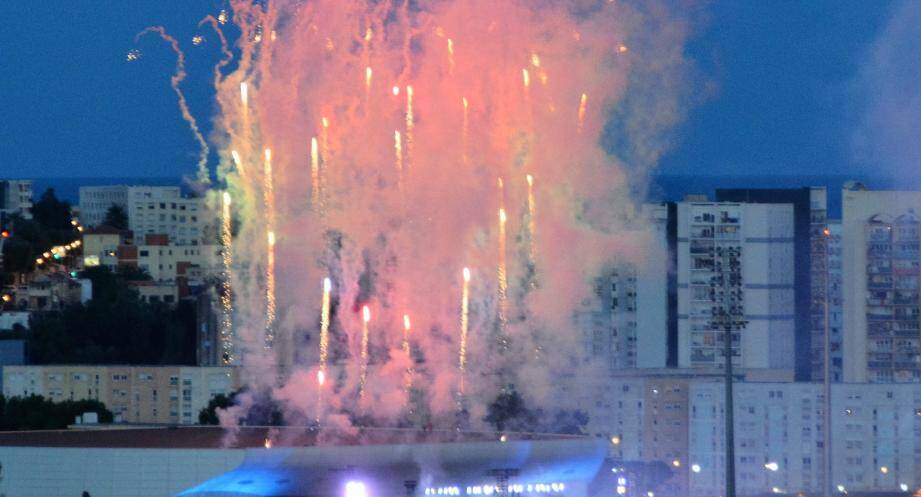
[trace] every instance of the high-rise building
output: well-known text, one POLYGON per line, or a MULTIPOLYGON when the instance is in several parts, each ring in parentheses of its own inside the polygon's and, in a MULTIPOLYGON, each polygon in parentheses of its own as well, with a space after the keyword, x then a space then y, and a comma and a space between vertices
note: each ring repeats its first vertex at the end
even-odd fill
POLYGON ((841 382, 843 377, 843 337, 842 264, 841 222, 836 220, 828 222, 827 261, 828 271, 827 275, 828 293, 828 328, 829 332, 831 361, 830 368, 830 379, 834 382, 841 382))
POLYGON ((824 374, 824 299, 826 266, 825 233, 827 217, 827 193, 825 187, 801 187, 803 188, 769 189, 741 188, 737 189, 716 189, 716 200, 720 202, 738 202, 768 204, 791 204, 793 209, 793 231, 794 258, 791 268, 794 283, 795 377, 797 381, 820 381, 824 374))
POLYGON ((731 332, 734 366, 743 369, 771 369, 793 376, 795 365, 795 340, 794 261, 794 218, 792 205, 721 202, 681 202, 677 208, 678 359, 679 367, 721 367, 724 363, 724 335, 731 332))
POLYGON ((117 185, 113 186, 80 187, 80 211, 81 221, 88 226, 97 226, 103 222, 110 207, 116 205, 124 209, 128 217, 129 228, 138 237, 148 234, 166 234, 171 242, 180 245, 198 245, 204 243, 209 234, 208 229, 211 224, 204 198, 183 196, 179 186, 136 186, 117 185))
POLYGON ((919 326, 919 298, 921 294, 921 217, 921 191, 871 191, 859 184, 849 183, 843 190, 843 216, 841 225, 843 301, 843 347, 844 353, 843 382, 921 382, 921 330, 919 326))
POLYGON ((645 205, 639 217, 638 237, 648 235, 649 245, 641 260, 616 260, 606 272, 595 280, 595 298, 585 302, 576 315, 577 325, 582 333, 587 356, 604 363, 612 370, 639 368, 664 368, 668 363, 670 312, 668 301, 668 283, 674 267, 668 241, 669 204, 655 205, 645 205))

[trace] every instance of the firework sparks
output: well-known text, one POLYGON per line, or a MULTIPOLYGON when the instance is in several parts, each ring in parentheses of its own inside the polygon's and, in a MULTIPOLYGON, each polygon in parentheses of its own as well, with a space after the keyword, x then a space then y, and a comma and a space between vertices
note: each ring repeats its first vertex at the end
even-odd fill
POLYGON ((507 267, 506 253, 507 237, 507 232, 506 228, 507 216, 505 209, 500 207, 498 211, 499 224, 498 245, 497 285, 498 291, 498 298, 497 311, 500 333, 505 329, 506 322, 507 290, 508 286, 507 267))
POLYGON ((227 11, 226 9, 222 9, 219 14, 217 18, 218 22, 222 25, 226 24, 228 21, 229 16, 227 11))
POLYGON ((273 181, 271 149, 265 148, 264 156, 263 200, 266 210, 267 244, 266 279, 266 311, 265 340, 267 349, 274 345, 274 327, 276 316, 275 244, 276 240, 274 231, 275 221, 275 202, 273 181))
POLYGON ((234 352, 232 320, 232 232, 231 199, 230 193, 225 191, 222 195, 222 215, 221 232, 223 275, 221 302, 223 311, 220 330, 221 338, 222 363, 226 365, 234 363, 234 352))
POLYGON ((168 34, 162 26, 147 27, 135 36, 135 42, 148 33, 157 33, 163 41, 167 42, 175 54, 177 59, 175 72, 171 78, 171 86, 178 98, 179 107, 183 118, 188 125, 200 149, 197 168, 199 182, 208 183, 210 179, 207 162, 210 149, 198 126, 197 121, 190 111, 185 96, 180 87, 181 82, 186 78, 185 63, 185 56, 179 46, 178 40, 168 34))
POLYGON ((462 97, 463 114, 462 125, 462 158, 465 165, 468 161, 468 155, 469 123, 469 106, 467 97, 462 97))
POLYGON ((414 125, 414 114, 413 105, 414 91, 412 86, 408 85, 406 88, 406 109, 405 113, 406 131, 406 154, 405 161, 408 170, 411 165, 414 125))
POLYGON ((462 272, 463 280, 461 308, 459 363, 458 365, 460 377, 460 392, 462 395, 465 391, 465 379, 467 356, 467 348, 469 317, 469 286, 471 275, 469 268, 464 267, 462 272))
POLYGON ((321 192, 320 191, 320 168, 319 147, 317 137, 312 137, 311 140, 310 154, 311 162, 311 201, 312 207, 315 211, 319 209, 321 192))
POLYGON ((245 82, 240 82, 240 94, 241 104, 245 112, 248 107, 248 84, 245 82))
POLYGON ((361 363, 360 367, 359 390, 359 402, 362 403, 365 396, 365 388, 369 363, 369 323, 371 316, 369 307, 366 304, 362 309, 362 331, 360 357, 361 363))
POLYGON ((578 131, 581 133, 584 127, 586 113, 587 107, 587 101, 588 97, 586 93, 582 93, 578 110, 578 131))
POLYGON ((399 130, 394 131, 394 148, 396 165, 398 186, 401 191, 403 190, 403 155, 401 134, 399 130))
POLYGON ((192 41, 193 45, 198 46, 202 44, 204 40, 203 36, 201 35, 197 35, 193 36, 192 41))
POLYGON ((141 51, 137 49, 133 49, 128 51, 126 58, 127 62, 132 62, 138 60, 141 56, 141 51))
POLYGON ((448 37, 447 42, 448 59, 449 67, 449 74, 453 76, 455 68, 454 45, 453 39, 449 38, 448 37))
POLYGON ((534 179, 532 175, 528 174, 526 177, 528 188, 528 196, 527 200, 528 212, 528 225, 529 257, 532 264, 536 263, 536 203, 534 193, 534 179))
MULTIPOLYGON (((411 326, 410 316, 407 314, 403 314, 403 333, 402 350, 409 360, 412 360, 410 340, 411 326)), ((412 387, 412 378, 414 371, 412 366, 409 366, 405 373, 404 387, 408 392, 412 387)))

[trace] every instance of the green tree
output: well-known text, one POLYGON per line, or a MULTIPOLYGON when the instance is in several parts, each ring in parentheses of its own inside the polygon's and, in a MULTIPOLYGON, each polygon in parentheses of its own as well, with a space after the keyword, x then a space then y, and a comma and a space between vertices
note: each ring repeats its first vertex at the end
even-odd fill
POLYGON ((535 415, 530 410, 526 408, 524 400, 514 387, 509 389, 503 389, 496 398, 488 407, 484 421, 490 424, 498 431, 530 431, 534 429, 536 422, 535 415))
POLYGON ((122 230, 128 230, 128 216, 124 208, 116 204, 112 204, 107 211, 104 219, 103 224, 110 227, 122 230))
POLYGON ((211 398, 207 406, 200 411, 198 418, 200 425, 219 425, 219 419, 217 415, 217 409, 226 409, 233 405, 237 392, 233 392, 228 396, 223 394, 219 394, 211 398))
POLYGON ((63 429, 74 423, 76 417, 87 412, 96 412, 101 423, 111 423, 113 419, 112 413, 99 400, 87 400, 55 402, 36 395, 31 395, 27 397, 5 397, 0 394, 0 430, 36 430, 63 429))
POLYGON ((38 201, 32 206, 32 213, 34 220, 47 229, 56 230, 71 230, 71 211, 69 203, 57 199, 53 188, 48 188, 42 195, 38 201))

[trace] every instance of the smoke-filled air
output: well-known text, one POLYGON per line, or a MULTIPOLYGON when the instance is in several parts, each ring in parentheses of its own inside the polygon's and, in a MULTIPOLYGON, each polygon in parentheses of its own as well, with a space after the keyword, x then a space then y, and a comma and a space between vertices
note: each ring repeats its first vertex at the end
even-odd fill
MULTIPOLYGON (((290 423, 340 430, 353 425, 483 429, 488 405, 501 393, 514 389, 530 404, 549 411, 563 406, 591 370, 572 316, 586 300, 595 302, 594 281, 616 260, 637 260, 650 243, 637 214, 646 176, 664 146, 663 132, 678 120, 683 25, 658 6, 594 0, 279 0, 261 3, 233 1, 230 10, 201 24, 203 32, 217 32, 224 54, 215 68, 216 114, 208 142, 221 158, 210 191, 224 247, 225 281, 222 287, 221 345, 224 362, 242 366, 252 391, 270 391, 290 423), (228 46, 222 31, 233 23, 241 34, 228 46), (613 143, 631 152, 619 155, 601 143, 613 143), (569 374, 579 364, 580 378, 569 374)), ((238 397, 240 405, 222 417, 231 425, 256 400, 238 397)))

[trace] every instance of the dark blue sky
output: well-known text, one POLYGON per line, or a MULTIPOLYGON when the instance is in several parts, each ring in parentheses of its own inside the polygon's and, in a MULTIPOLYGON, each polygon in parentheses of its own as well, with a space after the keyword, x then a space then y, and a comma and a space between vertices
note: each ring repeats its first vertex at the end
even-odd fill
MULTIPOLYGON (((180 116, 168 82, 175 61, 165 45, 150 37, 137 45, 143 52, 142 63, 127 63, 125 57, 136 33, 148 25, 163 24, 182 42, 188 54, 189 79, 184 84, 194 114, 207 122, 213 112, 209 88, 210 68, 217 56, 214 42, 195 48, 190 42, 199 19, 220 9, 220 0, 177 0, 156 2, 147 0, 44 0, 0 2, 0 18, 4 19, 0 45, 0 177, 84 176, 177 176, 194 173, 196 146, 180 116)), ((724 0, 705 4, 686 53, 698 66, 695 94, 708 96, 690 110, 688 118, 675 132, 675 146, 663 159, 659 172, 677 174, 797 174, 864 174, 878 169, 852 153, 852 136, 861 116, 852 87, 870 46, 892 15, 892 4, 884 1, 844 0, 805 1, 724 0)))

